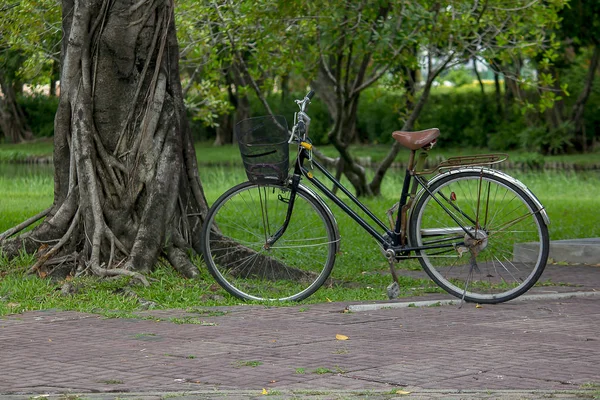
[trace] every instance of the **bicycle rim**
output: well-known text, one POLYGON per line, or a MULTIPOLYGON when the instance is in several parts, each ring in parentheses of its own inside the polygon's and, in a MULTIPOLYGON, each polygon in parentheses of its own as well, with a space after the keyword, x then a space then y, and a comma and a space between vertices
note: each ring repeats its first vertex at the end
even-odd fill
POLYGON ((535 204, 523 190, 502 178, 483 172, 471 171, 446 177, 430 187, 434 197, 426 195, 420 198, 413 212, 410 233, 413 244, 417 246, 447 245, 447 247, 419 251, 419 260, 426 271, 435 282, 451 294, 471 302, 496 303, 509 300, 522 294, 535 284, 545 267, 548 255, 549 242, 547 228, 535 204))
POLYGON ((334 264, 338 238, 328 214, 317 201, 300 188, 297 193, 291 218, 283 236, 270 246, 266 241, 281 228, 286 218, 290 196, 290 190, 281 186, 261 186, 245 183, 225 193, 213 206, 205 224, 203 245, 206 263, 216 280, 230 293, 240 298, 250 300, 301 300, 315 292, 327 279, 334 264))

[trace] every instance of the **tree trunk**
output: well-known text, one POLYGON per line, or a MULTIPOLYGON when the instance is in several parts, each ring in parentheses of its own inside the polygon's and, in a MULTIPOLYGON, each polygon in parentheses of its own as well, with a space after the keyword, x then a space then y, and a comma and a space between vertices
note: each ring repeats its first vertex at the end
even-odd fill
POLYGON ((592 56, 590 62, 590 66, 585 80, 584 87, 577 100, 573 106, 571 112, 571 118, 570 118, 576 133, 581 134, 581 143, 582 149, 586 149, 587 139, 583 127, 584 118, 583 117, 586 103, 590 95, 595 76, 597 72, 600 61, 600 44, 595 44, 592 56))
POLYGON ((357 196, 373 196, 368 185, 364 168, 353 158, 348 149, 355 138, 356 134, 356 126, 357 110, 360 93, 351 98, 341 93, 338 89, 334 87, 326 76, 325 72, 321 69, 317 78, 311 84, 311 86, 326 105, 330 114, 334 120, 334 124, 328 134, 328 139, 338 152, 343 163, 343 172, 352 184, 357 196), (338 90, 338 96, 335 95, 338 90))
POLYGON ((499 74, 498 72, 494 70, 494 76, 495 94, 496 108, 496 112, 498 116, 502 115, 502 101, 500 82, 499 78, 499 74))
POLYGON ((52 97, 56 97, 57 95, 57 82, 60 78, 60 67, 59 62, 55 60, 55 61, 52 62, 52 67, 49 85, 49 96, 52 97))
POLYGON ((192 277, 199 273, 188 257, 189 250, 200 251, 200 230, 207 206, 198 172, 196 157, 185 113, 178 67, 179 52, 174 23, 173 0, 134 2, 123 0, 63 0, 63 39, 60 101, 55 120, 55 191, 54 202, 43 223, 32 231, 3 243, 4 250, 13 255, 21 248, 29 252, 37 250, 40 242, 52 241, 54 246, 38 252, 38 260, 31 271, 39 271, 51 257, 67 256, 73 262, 65 264, 81 273, 86 272, 98 275, 132 275, 144 280, 140 273, 151 271, 161 253, 183 275, 192 277))
POLYGON ((8 142, 17 143, 33 139, 33 135, 26 121, 25 115, 16 100, 16 96, 13 85, 6 78, 3 71, 0 70, 0 85, 2 92, 0 96, 0 133, 2 133, 8 142))
MULTIPOLYGON (((420 96, 418 100, 412 109, 412 101, 408 102, 410 113, 403 126, 401 131, 411 131, 420 115, 429 97, 432 85, 437 76, 441 73, 452 60, 454 56, 449 56, 443 63, 433 70, 430 60, 429 65, 428 76, 420 96)), ((369 184, 370 191, 375 195, 381 195, 381 186, 384 176, 399 152, 401 146, 398 142, 394 141, 392 147, 384 159, 380 164, 376 170, 373 178, 369 184)), ((415 82, 411 74, 408 75, 411 76, 410 84, 406 92, 410 94, 409 99, 413 97, 416 91, 415 82)))
POLYGON ((234 62, 225 73, 229 101, 236 111, 222 117, 222 123, 217 129, 214 146, 220 146, 226 144, 232 144, 234 141, 234 126, 240 121, 250 117, 250 103, 248 97, 245 93, 241 93, 240 88, 246 85, 245 81, 240 70, 239 63, 234 62))
MULTIPOLYGON (((369 185, 371 192, 375 195, 381 194, 381 186, 384 176, 399 152, 401 146, 398 142, 394 141, 392 147, 384 159, 380 164, 376 170, 373 178, 369 185)), ((411 131, 414 127, 414 125, 421 113, 428 99, 433 82, 437 74, 428 77, 419 99, 410 113, 408 118, 402 127, 401 131, 411 131)))
POLYGON ((474 57, 472 58, 473 66, 473 70, 475 74, 480 87, 480 89, 482 96, 485 96, 485 88, 478 70, 477 71, 477 67, 476 63, 477 59, 474 57))

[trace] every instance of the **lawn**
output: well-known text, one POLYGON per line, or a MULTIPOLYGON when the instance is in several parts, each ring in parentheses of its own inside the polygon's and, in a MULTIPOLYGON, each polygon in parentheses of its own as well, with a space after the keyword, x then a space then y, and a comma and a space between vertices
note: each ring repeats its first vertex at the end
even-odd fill
MULTIPOLYGON (((53 145, 51 139, 40 139, 34 142, 25 144, 0 144, 0 163, 25 162, 36 158, 49 159, 53 156, 53 145)), ((530 161, 534 159, 548 164, 575 165, 581 166, 600 165, 600 148, 596 152, 584 154, 568 154, 545 156, 535 153, 520 151, 510 151, 510 160, 521 163, 530 161)), ((213 147, 212 142, 197 142, 195 146, 199 165, 204 166, 234 166, 240 162, 238 144, 213 147)), ((374 163, 381 161, 387 154, 391 145, 387 144, 362 144, 351 147, 351 152, 354 156, 365 159, 369 159, 374 163)), ((481 148, 452 148, 448 149, 434 148, 431 153, 432 159, 440 159, 455 156, 490 153, 488 149, 481 148)), ((337 155, 336 150, 330 145, 318 147, 324 154, 333 157, 337 155)), ((404 162, 408 159, 409 150, 401 149, 395 161, 404 162)))
MULTIPOLYGON (((181 308, 237 304, 241 302, 218 289, 203 267, 201 279, 189 280, 180 278, 168 267, 161 263, 150 277, 152 283, 149 288, 128 285, 126 277, 110 281, 100 281, 88 278, 77 278, 72 281, 76 294, 64 297, 59 290, 63 283, 25 275, 27 268, 32 262, 32 257, 24 255, 13 262, 0 257, 0 315, 27 310, 56 308, 98 312, 110 316, 126 315, 140 309, 140 304, 150 304, 158 308, 181 308), (141 298, 151 303, 144 303, 141 298)), ((554 172, 529 173, 508 171, 528 186, 546 207, 551 220, 550 231, 552 240, 600 236, 600 225, 596 210, 600 207, 600 171, 580 173, 554 172)), ((354 285, 341 288, 323 288, 305 302, 386 300, 386 287, 392 280, 384 273, 388 267, 375 242, 347 216, 332 205, 342 235, 341 251, 333 271, 333 277, 342 280, 353 281, 354 285)), ((52 204, 53 180, 50 168, 17 166, 0 163, 0 233, 52 204)), ((234 184, 246 180, 235 149, 199 146, 198 158, 212 164, 232 163, 232 167, 201 166, 200 173, 208 201, 212 203, 223 192, 234 184)), ((384 182, 381 197, 364 200, 368 207, 384 221, 386 212, 398 199, 403 172, 395 169, 389 171, 384 182)), ((441 291, 428 280, 402 278, 401 297, 441 291)), ((412 261, 403 265, 408 268, 419 268, 418 263, 412 261)))

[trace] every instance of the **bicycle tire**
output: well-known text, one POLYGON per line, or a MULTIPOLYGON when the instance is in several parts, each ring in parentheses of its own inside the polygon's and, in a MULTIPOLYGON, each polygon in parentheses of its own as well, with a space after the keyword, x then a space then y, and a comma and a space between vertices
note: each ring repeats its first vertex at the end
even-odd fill
POLYGON ((227 292, 239 298, 247 300, 262 300, 299 301, 313 294, 328 278, 334 265, 339 239, 335 223, 325 207, 309 190, 300 185, 297 192, 289 224, 283 236, 271 246, 266 245, 266 238, 275 233, 283 224, 288 210, 290 188, 277 184, 260 185, 246 181, 228 190, 212 206, 203 225, 202 250, 207 267, 214 278, 227 292))
POLYGON ((412 246, 454 244, 446 249, 430 249, 417 251, 418 258, 423 268, 435 283, 451 294, 470 302, 483 303, 498 303, 514 299, 529 290, 538 280, 546 265, 549 249, 549 236, 547 226, 535 201, 523 188, 498 174, 485 170, 473 169, 451 174, 432 183, 429 189, 431 194, 425 192, 416 201, 409 220, 409 241, 412 246), (452 214, 475 238, 470 237, 431 195, 433 195, 448 208, 452 214))

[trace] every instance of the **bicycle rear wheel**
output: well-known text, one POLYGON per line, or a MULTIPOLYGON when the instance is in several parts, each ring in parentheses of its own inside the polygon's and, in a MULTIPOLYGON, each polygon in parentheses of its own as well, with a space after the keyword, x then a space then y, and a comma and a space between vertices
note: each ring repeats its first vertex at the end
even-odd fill
POLYGON ((339 239, 334 222, 322 204, 303 186, 299 186, 288 225, 282 237, 272 244, 266 242, 285 224, 291 190, 280 185, 259 185, 247 182, 228 190, 213 205, 203 226, 203 253, 208 269, 220 285, 233 295, 246 300, 301 300, 311 295, 326 281, 333 267, 339 239))
POLYGON ((539 209, 530 196, 520 187, 502 176, 483 170, 473 169, 451 174, 433 183, 430 188, 432 195, 425 193, 420 197, 411 213, 409 228, 409 238, 413 246, 448 246, 421 250, 418 254, 420 263, 431 278, 440 286, 453 295, 471 302, 486 303, 498 303, 512 299, 524 293, 536 283, 545 268, 549 249, 548 229, 539 209))

